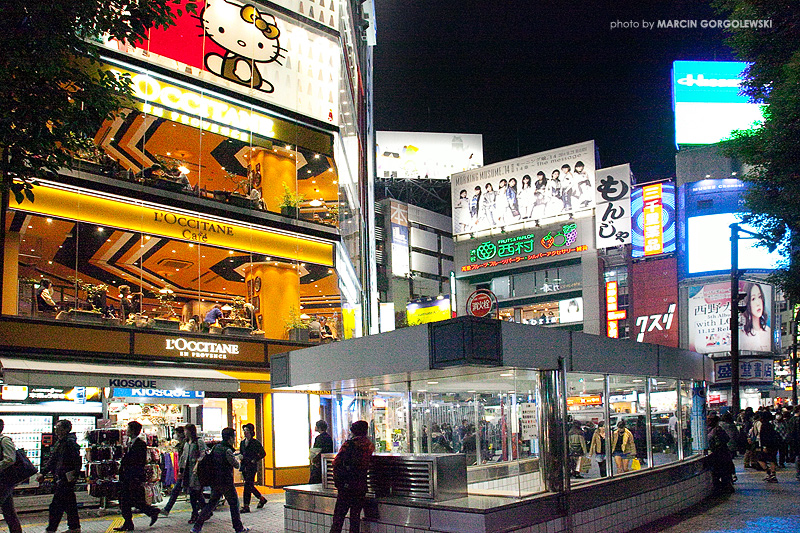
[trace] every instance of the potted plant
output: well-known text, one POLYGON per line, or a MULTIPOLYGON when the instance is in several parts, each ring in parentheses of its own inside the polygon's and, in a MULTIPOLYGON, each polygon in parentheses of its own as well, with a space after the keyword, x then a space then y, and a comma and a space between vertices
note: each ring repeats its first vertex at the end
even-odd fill
POLYGON ((284 192, 281 196, 275 197, 281 210, 281 214, 284 216, 288 216, 294 218, 298 218, 299 214, 299 205, 304 199, 304 195, 300 193, 290 190, 286 183, 282 182, 284 192))
POLYGON ((103 320, 106 293, 108 288, 107 284, 96 284, 86 283, 77 278, 71 278, 76 285, 78 290, 86 293, 86 300, 91 306, 91 310, 73 309, 69 311, 69 318, 74 321, 80 322, 101 323, 103 320))
POLYGON ((161 329, 180 330, 180 321, 174 309, 173 305, 176 301, 174 291, 168 288, 163 288, 157 292, 153 292, 154 297, 158 300, 159 304, 158 309, 159 316, 153 318, 150 325, 156 328, 161 329))
POLYGON ((245 306, 245 300, 243 297, 235 296, 233 298, 231 315, 229 323, 223 329, 223 335, 250 335, 252 328, 249 314, 245 306))
POLYGON ((302 320, 301 316, 295 307, 291 305, 287 319, 285 321, 285 327, 287 331, 287 338, 292 341, 309 343, 309 335, 308 324, 302 320))

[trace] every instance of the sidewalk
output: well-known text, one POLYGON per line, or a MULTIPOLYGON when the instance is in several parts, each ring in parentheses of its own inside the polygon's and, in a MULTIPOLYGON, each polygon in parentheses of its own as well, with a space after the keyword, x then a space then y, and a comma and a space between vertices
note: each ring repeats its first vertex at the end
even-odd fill
POLYGON ((775 484, 763 482, 764 472, 743 468, 741 458, 735 461, 738 479, 735 484, 736 492, 732 495, 712 498, 680 514, 668 517, 654 524, 636 529, 633 533, 724 533, 796 533, 800 530, 800 483, 795 477, 795 465, 787 465, 787 469, 779 469, 777 473, 779 483, 775 484))
MULTIPOLYGON (((250 528, 252 533, 278 533, 284 531, 283 521, 284 495, 281 490, 280 493, 266 493, 268 503, 260 510, 255 507, 256 502, 251 502, 251 513, 242 515, 242 521, 245 526, 250 528)), ((192 511, 188 500, 179 499, 168 517, 160 517, 152 528, 148 527, 149 518, 140 514, 134 514, 135 530, 151 533, 188 533, 192 526, 187 523, 192 511)), ((80 510, 82 533, 114 533, 112 528, 122 526, 122 519, 115 507, 104 513, 97 509, 80 510)), ((216 511, 213 517, 204 524, 203 533, 232 533, 232 529, 229 510, 227 504, 216 511)), ((47 512, 19 514, 24 533, 43 533, 47 525, 48 516, 47 512)), ((58 531, 61 532, 67 529, 66 516, 64 517, 58 531)), ((7 533, 8 529, 4 521, 0 521, 0 533, 7 533)), ((157 505, 162 508, 166 502, 157 505)))

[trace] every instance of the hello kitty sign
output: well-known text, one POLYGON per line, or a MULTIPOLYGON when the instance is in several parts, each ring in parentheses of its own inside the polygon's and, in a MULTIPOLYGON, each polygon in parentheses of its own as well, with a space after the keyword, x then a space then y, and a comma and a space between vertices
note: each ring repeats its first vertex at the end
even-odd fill
POLYGON ((184 12, 169 29, 152 28, 146 41, 130 44, 106 39, 105 47, 201 80, 218 85, 327 123, 338 125, 339 89, 341 54, 339 40, 332 31, 305 24, 307 16, 286 14, 246 0, 199 0, 196 14, 184 12))

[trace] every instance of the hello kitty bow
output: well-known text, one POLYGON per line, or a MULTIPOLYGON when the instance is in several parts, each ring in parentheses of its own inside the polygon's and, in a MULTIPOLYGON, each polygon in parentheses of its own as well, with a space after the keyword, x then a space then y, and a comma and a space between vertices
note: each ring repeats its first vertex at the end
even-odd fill
POLYGON ((254 24, 256 28, 260 30, 268 39, 275 39, 280 35, 280 31, 275 24, 268 23, 255 8, 253 5, 246 5, 241 8, 240 14, 241 18, 247 22, 254 24))

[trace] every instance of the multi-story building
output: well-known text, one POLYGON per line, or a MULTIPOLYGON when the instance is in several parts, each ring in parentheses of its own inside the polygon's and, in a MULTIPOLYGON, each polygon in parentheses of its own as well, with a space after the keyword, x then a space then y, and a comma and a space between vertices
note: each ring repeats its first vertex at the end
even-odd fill
POLYGON ((198 17, 185 12, 170 29, 151 29, 147 42, 134 44, 106 40, 97 44, 107 69, 132 76, 134 95, 130 107, 96 131, 94 152, 76 155, 76 166, 38 182, 34 201, 11 202, 4 211, 4 254, 0 351, 4 387, 0 407, 9 433, 32 426, 32 417, 43 430, 30 435, 33 445, 59 417, 81 415, 90 426, 99 417, 120 424, 137 417, 148 431, 167 438, 175 425, 194 421, 209 438, 228 427, 254 422, 268 452, 261 481, 269 486, 307 481, 307 446, 315 420, 326 413, 326 400, 317 395, 275 393, 269 389, 269 356, 302 345, 312 316, 325 317, 333 339, 346 339, 370 332, 375 291, 372 179, 371 46, 375 44, 372 2, 352 1, 199 1, 198 17))

